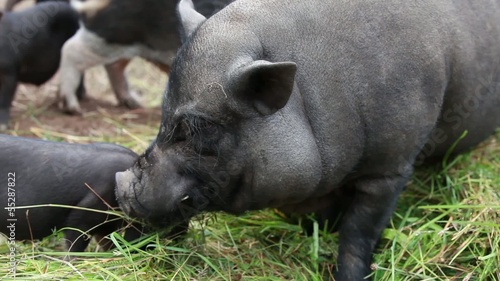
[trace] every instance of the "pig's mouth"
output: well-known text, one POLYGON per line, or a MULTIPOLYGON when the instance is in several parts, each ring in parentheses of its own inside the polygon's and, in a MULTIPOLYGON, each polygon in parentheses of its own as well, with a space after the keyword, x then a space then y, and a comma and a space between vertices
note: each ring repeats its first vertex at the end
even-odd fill
MULTIPOLYGON (((128 216, 145 220, 154 227, 164 228, 187 222, 190 218, 199 213, 209 204, 206 198, 199 193, 197 188, 190 188, 191 192, 181 193, 176 195, 166 196, 166 194, 156 194, 147 190, 142 177, 136 175, 132 169, 125 172, 120 172, 116 174, 116 196, 120 207, 128 216)), ((195 183, 190 181, 191 185, 195 183)))

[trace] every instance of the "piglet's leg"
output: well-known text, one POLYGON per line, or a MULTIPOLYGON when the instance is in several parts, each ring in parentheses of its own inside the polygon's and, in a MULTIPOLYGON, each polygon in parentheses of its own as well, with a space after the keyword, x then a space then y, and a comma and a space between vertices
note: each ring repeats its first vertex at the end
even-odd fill
MULTIPOLYGON (((66 242, 67 252, 83 252, 89 244, 90 240, 89 234, 91 230, 97 226, 94 220, 101 221, 102 214, 90 213, 85 211, 77 210, 72 210, 68 215, 63 225, 65 225, 64 233, 66 242)), ((80 202, 79 202, 78 206, 86 207, 88 208, 89 206, 80 202)))
POLYGON ((355 183, 356 191, 351 204, 343 218, 340 229, 340 233, 338 261, 338 271, 335 275, 336 281, 354 281, 363 280, 370 272, 371 255, 382 232, 387 225, 391 217, 398 197, 407 182, 408 176, 392 175, 392 176, 368 178, 355 183))
MULTIPOLYGON (((68 252, 83 252, 86 248, 90 242, 90 238, 88 236, 81 232, 76 230, 71 230, 69 229, 64 231, 64 233, 66 241, 66 247, 68 252)), ((67 260, 69 258, 64 258, 67 260)), ((69 259, 71 259, 70 255, 69 259)))
MULTIPOLYGON (((77 114, 81 112, 76 93, 84 70, 97 65, 110 64, 122 59, 129 59, 137 55, 137 51, 133 47, 109 44, 102 38, 84 28, 80 28, 77 33, 64 44, 62 51, 62 55, 60 67, 60 84, 59 93, 62 98, 64 98, 65 104, 63 108, 67 113, 77 114)), ((123 76, 123 70, 127 64, 122 62, 123 65, 114 66, 120 73, 109 76, 117 81, 111 83, 114 85, 122 83, 118 77, 123 76)))
POLYGON ((130 91, 128 83, 124 73, 127 66, 130 60, 126 59, 122 59, 113 63, 105 65, 106 70, 113 90, 120 105, 123 105, 131 109, 141 108, 141 106, 134 92, 130 91))
POLYGON ((76 34, 65 43, 62 49, 62 54, 59 75, 60 83, 59 94, 64 100, 64 105, 63 110, 68 113, 73 114, 79 114, 81 111, 76 93, 82 80, 83 71, 95 65, 99 64, 99 56, 95 55, 85 41, 84 34, 81 28, 76 34))
POLYGON ((0 131, 7 131, 10 112, 10 108, 14 97, 17 86, 17 79, 15 75, 0 75, 0 131))
POLYGON ((99 245, 101 250, 104 251, 109 251, 110 249, 114 247, 114 245, 112 241, 105 236, 107 235, 101 234, 94 234, 93 236, 99 245))

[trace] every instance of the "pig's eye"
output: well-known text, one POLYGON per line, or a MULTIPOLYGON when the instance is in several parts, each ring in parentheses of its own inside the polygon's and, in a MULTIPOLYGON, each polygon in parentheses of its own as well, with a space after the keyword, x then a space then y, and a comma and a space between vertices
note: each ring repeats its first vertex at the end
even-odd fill
POLYGON ((191 117, 186 119, 189 126, 190 135, 196 136, 204 138, 210 138, 217 134, 218 130, 218 125, 210 121, 203 118, 197 117, 191 117))
POLYGON ((212 153, 217 150, 217 144, 220 138, 221 131, 219 125, 209 120, 196 116, 190 116, 185 119, 185 123, 189 125, 188 126, 187 134, 191 137, 192 143, 195 149, 201 153, 212 153))
POLYGON ((198 126, 196 126, 200 133, 201 133, 206 136, 207 135, 212 135, 217 133, 217 125, 207 120, 201 119, 199 119, 196 125, 198 126))
POLYGON ((171 138, 171 139, 173 143, 181 142, 186 140, 186 137, 189 133, 189 127, 185 122, 181 122, 177 124, 172 132, 172 135, 168 137, 171 138))

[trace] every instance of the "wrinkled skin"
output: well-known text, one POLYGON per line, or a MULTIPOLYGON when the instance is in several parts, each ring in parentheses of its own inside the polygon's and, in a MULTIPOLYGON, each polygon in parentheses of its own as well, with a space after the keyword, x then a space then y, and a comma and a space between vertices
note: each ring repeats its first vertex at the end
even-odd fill
POLYGON ((190 35, 177 55, 164 99, 163 118, 157 138, 129 171, 117 174, 117 196, 121 207, 131 215, 145 218, 163 226, 185 221, 198 212, 220 210, 237 214, 248 210, 274 207, 289 212, 316 212, 320 219, 334 221, 342 214, 338 227, 340 233, 337 280, 362 280, 371 273, 369 266, 375 245, 392 214, 396 201, 416 166, 425 159, 442 156, 466 129, 468 133, 455 148, 455 154, 468 149, 492 134, 500 122, 500 17, 500 3, 496 1, 382 1, 324 1, 274 0, 268 1, 240 0, 230 5, 208 20, 194 15, 188 0, 179 5, 185 33, 190 35))
MULTIPOLYGON (((50 204, 58 204, 98 210, 107 210, 118 207, 114 193, 115 183, 114 174, 119 171, 123 171, 130 167, 137 158, 136 154, 128 149, 117 145, 102 143, 84 145, 53 142, 4 135, 0 135, 0 178, 6 185, 0 192, 0 199, 14 203, 16 207, 50 204), (13 191, 7 188, 7 182, 14 184, 13 191)), ((90 240, 85 234, 95 237, 101 246, 106 249, 113 245, 108 239, 102 239, 107 235, 128 226, 128 223, 118 217, 111 216, 103 213, 85 211, 78 209, 55 207, 34 207, 32 208, 15 210, 15 239, 20 240, 42 239, 57 230, 67 227, 64 231, 67 251, 80 252, 84 251, 90 240), (73 230, 68 228, 78 229, 82 231, 73 230)), ((125 239, 131 241, 141 236, 142 226, 138 225, 130 226, 125 230, 125 239)), ((0 231, 10 238, 9 221, 9 211, 5 210, 0 215, 2 222, 0 231)))

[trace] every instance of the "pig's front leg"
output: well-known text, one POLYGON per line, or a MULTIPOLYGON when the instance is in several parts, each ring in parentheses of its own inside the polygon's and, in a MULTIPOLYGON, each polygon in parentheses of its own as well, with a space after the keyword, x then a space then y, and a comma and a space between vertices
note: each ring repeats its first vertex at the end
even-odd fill
MULTIPOLYGON (((85 211, 76 210, 72 210, 72 212, 68 215, 64 224, 66 228, 64 230, 64 234, 66 242, 66 248, 68 252, 83 252, 89 244, 90 240, 91 230, 99 226, 99 221, 105 221, 101 218, 106 217, 102 214, 94 213, 89 213, 85 211)), ((82 207, 91 208, 93 205, 81 203, 86 200, 84 199, 79 202, 78 206, 82 207)), ((71 256, 68 258, 71 259, 71 256)))
POLYGON ((80 231, 68 229, 64 231, 64 234, 66 242, 66 247, 68 252, 83 252, 86 248, 90 242, 90 238, 85 234, 80 231))
POLYGON ((398 196, 403 189, 407 181, 408 177, 404 176, 384 176, 361 180, 355 183, 355 192, 352 203, 344 216, 340 230, 340 235, 338 261, 338 271, 335 275, 336 281, 349 281, 368 280, 364 278, 370 274, 370 265, 372 258, 372 253, 377 243, 382 232, 388 223, 392 215, 398 196))
POLYGON ((82 59, 82 55, 77 52, 79 45, 78 37, 76 35, 70 39, 63 45, 59 74, 60 83, 59 94, 64 100, 63 110, 68 113, 73 114, 82 114, 76 93, 83 80, 83 71, 93 65, 89 62, 82 59))
POLYGON ((1 75, 0 78, 0 131, 4 131, 7 130, 8 126, 10 112, 10 108, 14 97, 17 86, 17 77, 14 75, 1 75))
POLYGON ((63 45, 61 53, 61 60, 59 70, 59 77, 60 81, 59 90, 59 95, 63 102, 62 110, 71 114, 80 114, 82 113, 78 99, 84 98, 85 92, 83 82, 84 74, 84 70, 100 64, 107 59, 101 55, 96 53, 93 49, 99 49, 100 46, 89 45, 91 41, 87 36, 88 32, 81 29, 63 45))

